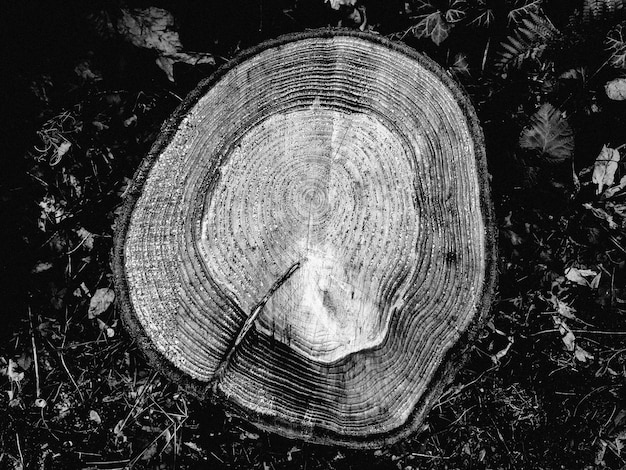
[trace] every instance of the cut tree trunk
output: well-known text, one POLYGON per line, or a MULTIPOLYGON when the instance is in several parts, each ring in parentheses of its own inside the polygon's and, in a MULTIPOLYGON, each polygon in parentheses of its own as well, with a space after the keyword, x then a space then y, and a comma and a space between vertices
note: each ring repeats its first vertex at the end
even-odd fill
POLYGON ((463 362, 468 347, 489 310, 495 279, 495 242, 482 133, 469 99, 439 66, 411 49, 367 33, 324 30, 282 37, 240 55, 197 88, 176 111, 136 175, 118 226, 115 270, 124 321, 154 365, 198 395, 213 398, 260 427, 289 437, 352 447, 374 447, 390 443, 416 430, 463 362))

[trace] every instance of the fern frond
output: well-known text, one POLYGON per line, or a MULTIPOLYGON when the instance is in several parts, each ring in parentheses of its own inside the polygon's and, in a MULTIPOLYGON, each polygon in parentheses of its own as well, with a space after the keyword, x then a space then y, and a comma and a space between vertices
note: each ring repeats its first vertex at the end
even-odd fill
POLYGON ((626 13, 626 0, 584 0, 582 12, 583 12, 583 21, 587 23, 594 21, 604 21, 617 20, 624 17, 626 13))
POLYGON ((530 124, 523 132, 519 141, 520 147, 526 149, 534 151, 543 159, 549 163, 560 163, 568 159, 573 155, 574 147, 574 137, 573 132, 568 122, 562 115, 561 111, 547 103, 542 105, 536 113, 531 117, 530 124))
POLYGON ((542 13, 537 13, 530 11, 524 18, 519 20, 515 31, 513 35, 509 35, 501 44, 501 49, 496 60, 496 67, 502 70, 512 67, 519 68, 525 60, 530 58, 539 59, 550 39, 555 38, 559 32, 549 19, 542 13))

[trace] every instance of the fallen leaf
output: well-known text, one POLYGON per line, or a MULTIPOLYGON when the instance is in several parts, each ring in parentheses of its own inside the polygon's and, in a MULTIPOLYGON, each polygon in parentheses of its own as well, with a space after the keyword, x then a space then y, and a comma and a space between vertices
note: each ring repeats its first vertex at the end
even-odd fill
POLYGON ((239 436, 240 440, 244 440, 248 439, 253 440, 257 440, 260 438, 259 434, 253 433, 247 431, 243 431, 239 436))
POLYGON ((558 329, 561 336, 562 341, 567 351, 571 352, 575 351, 576 345, 576 338, 571 330, 564 320, 557 316, 553 314, 553 321, 555 325, 558 329))
POLYGON ((618 184, 604 191, 602 195, 602 199, 608 199, 614 196, 619 193, 626 188, 626 175, 624 176, 623 176, 618 184))
POLYGON ((89 419, 98 425, 101 424, 101 419, 98 413, 94 410, 90 410, 89 415, 89 419))
POLYGON ((74 71, 79 77, 86 81, 98 81, 103 79, 100 74, 95 72, 91 69, 91 65, 89 61, 86 60, 79 63, 75 66, 74 71))
POLYGON ((64 155, 70 150, 72 144, 68 141, 67 140, 63 142, 56 148, 56 150, 55 154, 50 160, 50 165, 53 166, 57 165, 61 160, 64 155))
POLYGON ((602 273, 600 272, 592 279, 590 283, 590 287, 593 289, 597 289, 599 286, 601 278, 602 273))
POLYGON ((555 163, 559 163, 568 159, 572 156, 574 149, 574 136, 571 127, 560 111, 548 102, 540 107, 538 111, 532 116, 530 126, 525 129, 522 134, 519 141, 521 148, 532 150, 538 153, 549 162, 555 163))
POLYGON ((48 270, 52 268, 53 267, 53 263, 40 261, 31 269, 31 273, 37 274, 48 270))
POLYGON ((88 251, 92 250, 94 246, 94 234, 89 231, 83 227, 79 227, 78 229, 75 229, 75 232, 82 240, 78 243, 88 251))
POLYGON ((492 361, 496 364, 498 364, 503 357, 507 355, 511 348, 514 342, 514 337, 512 336, 508 336, 508 341, 509 341, 505 347, 494 354, 492 356, 492 361))
POLYGON ((595 271, 587 269, 580 269, 572 267, 565 270, 565 276, 568 280, 578 284, 584 286, 590 287, 590 282, 585 278, 590 277, 595 277, 599 274, 595 271))
POLYGON ((622 101, 626 99, 626 78, 618 78, 605 83, 605 91, 609 99, 617 101, 622 101))
POLYGON ((343 5, 348 6, 352 6, 356 4, 356 0, 326 0, 326 3, 329 3, 332 9, 339 10, 343 5))
POLYGON ((291 462, 293 459, 293 454, 301 451, 301 449, 295 446, 291 446, 293 447, 288 451, 287 452, 287 461, 291 462))
POLYGON ((93 319, 101 314, 109 308, 115 298, 115 294, 113 290, 108 288, 100 288, 95 292, 90 301, 88 312, 88 318, 93 319))
POLYGON ((580 346, 576 346, 574 352, 574 358, 580 362, 587 362, 588 359, 593 359, 594 357, 593 355, 585 350, 581 347, 580 346))
POLYGON ((46 230, 47 221, 51 221, 58 225, 65 216, 65 208, 64 210, 65 202, 63 201, 57 201, 54 196, 45 196, 38 204, 41 209, 38 225, 42 232, 46 230))
POLYGON ((468 60, 466 55, 462 53, 459 53, 455 55, 453 62, 450 66, 450 70, 454 73, 458 75, 466 76, 470 76, 470 72, 468 60))
POLYGON ((575 309, 559 299, 558 300, 555 296, 553 302, 558 313, 562 316, 568 319, 576 319, 575 313, 576 311, 575 309))
POLYGON ((98 325, 100 330, 105 333, 108 338, 112 338, 115 334, 115 330, 99 318, 97 318, 98 325))
POLYGON ((125 40, 138 47, 157 51, 159 56, 156 60, 157 65, 164 71, 170 81, 174 82, 173 69, 174 62, 182 62, 192 65, 203 64, 215 65, 215 60, 211 54, 194 52, 185 52, 177 30, 176 32, 174 17, 169 11, 155 7, 150 7, 143 9, 121 9, 121 15, 116 24, 116 30, 125 40))
POLYGON ((594 164, 594 168, 592 178, 592 182, 597 185, 596 194, 602 193, 604 186, 609 187, 613 185, 615 173, 617 170, 620 157, 618 150, 610 148, 604 145, 594 164))
POLYGON ((153 442, 141 452, 140 457, 140 459, 144 461, 148 461, 155 457, 158 454, 159 450, 159 444, 158 440, 153 442))
POLYGON ((8 364, 7 371, 7 375, 10 381, 18 383, 24 379, 24 372, 20 370, 18 363, 12 359, 9 359, 8 364))
POLYGON ((591 211, 593 214, 595 216, 606 221, 611 229, 615 229, 619 226, 614 220, 612 215, 607 212, 603 209, 594 207, 588 203, 584 203, 583 207, 591 211))

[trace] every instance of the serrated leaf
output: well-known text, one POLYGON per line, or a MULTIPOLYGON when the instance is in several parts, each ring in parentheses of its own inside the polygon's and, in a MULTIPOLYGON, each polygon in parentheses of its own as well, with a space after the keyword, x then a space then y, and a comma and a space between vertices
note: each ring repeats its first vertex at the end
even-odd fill
POLYGON ((616 101, 621 101, 626 100, 626 78, 618 78, 605 83, 605 91, 609 99, 616 101))
POLYGON ((530 126, 525 129, 522 134, 519 142, 521 147, 536 152, 547 161, 551 163, 559 163, 568 159, 572 156, 574 149, 574 136, 571 128, 566 119, 563 118, 561 112, 549 103, 546 103, 532 116, 530 126))
POLYGON ((106 311, 113 302, 115 298, 115 294, 113 290, 108 288, 100 288, 95 292, 90 301, 88 313, 88 318, 93 319, 101 314, 106 311))
POLYGON ((592 182, 597 185, 596 194, 602 193, 604 186, 611 187, 614 182, 615 173, 617 170, 620 159, 620 155, 618 150, 610 148, 604 145, 594 164, 594 168, 592 178, 592 182))

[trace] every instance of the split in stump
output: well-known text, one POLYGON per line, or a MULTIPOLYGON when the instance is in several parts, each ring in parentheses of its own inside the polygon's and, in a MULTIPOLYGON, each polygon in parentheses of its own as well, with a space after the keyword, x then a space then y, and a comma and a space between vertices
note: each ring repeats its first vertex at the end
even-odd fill
POLYGON ((198 87, 169 121, 135 178, 117 232, 115 272, 125 321, 152 362, 200 396, 210 395, 258 426, 291 437, 352 447, 373 447, 390 443, 414 431, 462 364, 463 355, 489 309, 495 278, 495 245, 482 133, 467 97, 441 68, 415 51, 370 34, 325 30, 283 37, 242 54, 198 87))

